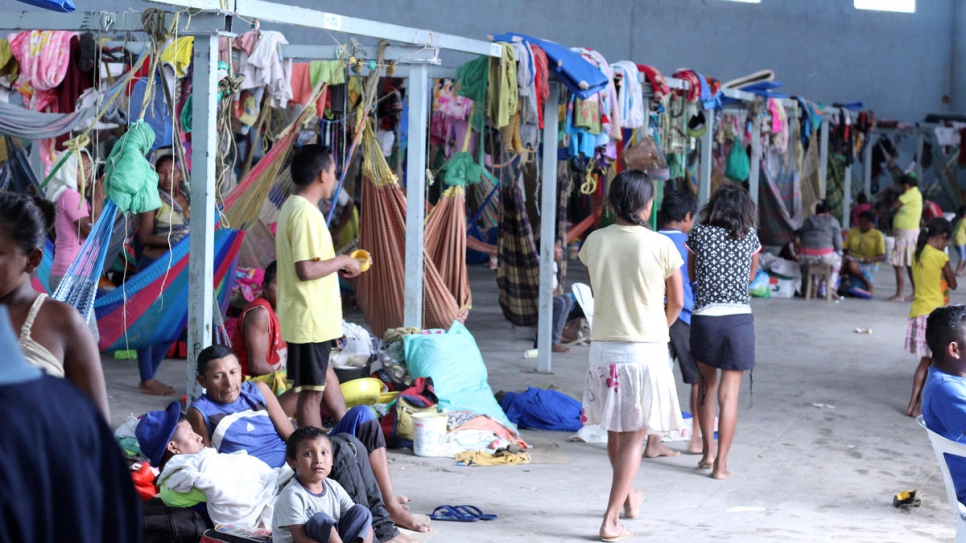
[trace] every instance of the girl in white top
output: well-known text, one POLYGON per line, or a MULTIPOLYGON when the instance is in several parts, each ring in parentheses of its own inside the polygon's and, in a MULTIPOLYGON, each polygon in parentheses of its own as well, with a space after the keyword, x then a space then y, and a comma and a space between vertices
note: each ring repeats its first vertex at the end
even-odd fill
POLYGON ((80 389, 100 408, 106 419, 110 420, 106 390, 98 349, 90 330, 81 315, 70 305, 50 299, 34 290, 30 277, 39 267, 43 257, 43 247, 47 233, 53 224, 56 210, 50 201, 8 192, 0 192, 0 305, 7 306, 12 327, 21 330, 20 344, 27 361, 54 376, 64 377, 80 389))
POLYGON ((586 266, 595 298, 595 311, 591 335, 590 361, 584 389, 582 422, 587 425, 598 424, 608 431, 608 453, 613 470, 613 480, 607 508, 599 533, 602 541, 619 541, 633 535, 618 521, 622 508, 626 518, 636 517, 644 493, 632 487, 640 465, 645 437, 649 430, 653 433, 678 429, 683 423, 668 356, 669 326, 676 320, 683 306, 683 294, 680 268, 684 261, 670 239, 648 229, 647 222, 652 210, 654 188, 646 174, 638 170, 626 170, 614 179, 608 193, 608 202, 618 218, 617 223, 589 235, 578 256, 586 266))

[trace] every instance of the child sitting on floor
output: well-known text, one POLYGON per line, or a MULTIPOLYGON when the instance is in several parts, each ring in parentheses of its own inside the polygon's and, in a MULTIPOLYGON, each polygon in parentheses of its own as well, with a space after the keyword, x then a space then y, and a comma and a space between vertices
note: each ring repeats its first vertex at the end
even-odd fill
MULTIPOLYGON (((932 352, 932 366, 928 368, 928 375, 922 390, 922 418, 929 429, 948 439, 966 444, 966 305, 956 305, 935 309, 927 318, 926 341, 932 352)), ((960 502, 966 502, 966 460, 949 456, 946 461, 960 502)))
POLYGON ((372 543, 371 514, 364 506, 354 504, 342 486, 327 478, 332 468, 332 447, 328 436, 322 429, 308 426, 294 431, 286 444, 286 461, 296 472, 295 480, 284 488, 278 498, 272 524, 273 540, 277 543, 302 543, 307 542, 330 543, 372 543))

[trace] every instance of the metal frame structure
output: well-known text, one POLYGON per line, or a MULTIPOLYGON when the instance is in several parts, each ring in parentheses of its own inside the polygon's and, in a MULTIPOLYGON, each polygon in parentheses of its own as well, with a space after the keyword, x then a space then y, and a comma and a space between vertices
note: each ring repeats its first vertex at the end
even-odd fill
MULTIPOLYGON (((385 58, 413 63, 399 75, 408 79, 410 145, 409 150, 406 231, 405 326, 421 326, 423 297, 423 239, 426 137, 428 122, 429 64, 439 64, 438 51, 443 49, 501 58, 503 49, 491 42, 344 16, 326 12, 256 0, 149 0, 156 4, 190 10, 190 15, 179 19, 178 34, 195 37, 193 56, 194 67, 192 85, 197 99, 193 100, 193 159, 191 195, 188 326, 189 360, 195 360, 199 352, 212 341, 214 298, 213 290, 216 159, 216 110, 218 38, 235 35, 236 19, 244 21, 255 20, 320 29, 353 35, 385 39, 405 45, 388 47, 385 58)), ((0 12, 0 31, 48 30, 111 32, 143 32, 139 13, 77 12, 65 14, 34 11, 0 12)), ((336 47, 314 46, 289 46, 291 53, 319 58, 338 58, 342 52, 336 47)), ((187 386, 190 400, 197 386, 189 363, 187 386)), ((374 48, 363 48, 369 55, 374 56, 374 48)))

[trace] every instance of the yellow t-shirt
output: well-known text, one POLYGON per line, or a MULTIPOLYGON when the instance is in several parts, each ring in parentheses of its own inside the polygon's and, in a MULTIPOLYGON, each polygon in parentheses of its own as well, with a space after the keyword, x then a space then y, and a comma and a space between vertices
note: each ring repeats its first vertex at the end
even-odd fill
POLYGON ((673 242, 667 237, 640 226, 615 225, 590 233, 579 254, 580 260, 587 266, 594 295, 595 309, 591 337, 591 341, 640 342, 669 342, 669 335, 665 312, 666 279, 682 267, 683 259, 673 242))
POLYGON ((957 246, 966 245, 966 219, 961 219, 957 222, 957 226, 954 233, 953 243, 957 246))
POLYGON ((894 229, 913 230, 919 230, 923 207, 923 202, 922 195, 917 187, 912 187, 897 198, 903 204, 898 210, 893 220, 894 229))
POLYGON ((921 254, 919 261, 913 260, 912 271, 915 287, 916 298, 913 302, 908 317, 916 317, 930 314, 934 310, 949 304, 949 287, 942 270, 949 261, 949 257, 942 251, 936 249, 930 245, 926 245, 921 254))
POLYGON ((282 206, 277 226, 276 242, 277 260, 277 311, 282 337, 286 342, 300 344, 325 342, 342 336, 342 315, 341 298, 337 273, 318 279, 303 282, 297 278, 295 267, 296 262, 314 260, 329 260, 335 256, 331 237, 319 207, 301 196, 293 195, 282 206))
POLYGON ((883 234, 878 230, 874 228, 863 234, 859 228, 852 228, 848 233, 845 243, 845 249, 851 257, 858 259, 865 259, 877 257, 885 254, 885 244, 883 234))

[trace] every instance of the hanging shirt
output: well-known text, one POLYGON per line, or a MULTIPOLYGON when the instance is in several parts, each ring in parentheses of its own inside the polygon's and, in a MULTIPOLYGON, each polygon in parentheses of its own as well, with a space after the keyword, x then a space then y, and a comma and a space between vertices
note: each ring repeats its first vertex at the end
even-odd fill
POLYGON ((198 410, 202 415, 209 432, 211 446, 223 453, 229 453, 245 450, 250 455, 258 458, 271 467, 276 468, 285 464, 285 443, 279 436, 268 414, 265 399, 261 391, 254 382, 249 381, 242 383, 238 399, 230 404, 223 404, 213 401, 206 394, 194 402, 191 407, 198 410))

